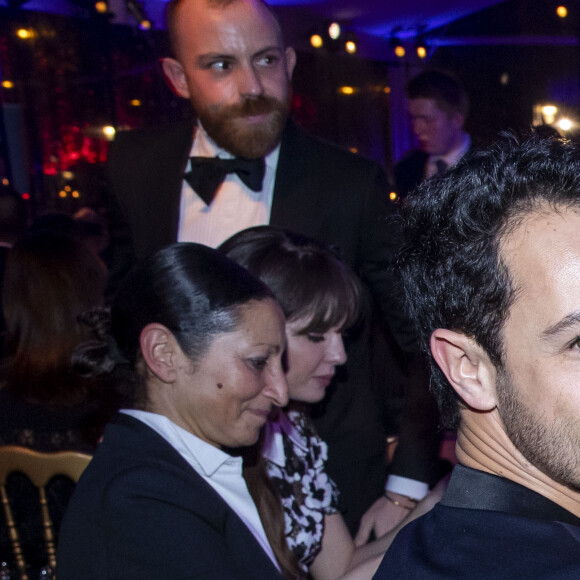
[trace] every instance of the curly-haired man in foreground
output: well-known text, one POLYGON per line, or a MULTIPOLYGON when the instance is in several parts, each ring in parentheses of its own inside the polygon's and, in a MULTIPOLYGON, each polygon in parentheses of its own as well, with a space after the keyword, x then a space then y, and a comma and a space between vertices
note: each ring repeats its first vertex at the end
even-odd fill
POLYGON ((434 510, 403 529, 384 558, 376 578, 565 579, 580 578, 580 149, 562 140, 519 139, 507 135, 489 149, 475 153, 452 169, 444 178, 426 183, 409 201, 406 211, 407 247, 400 262, 409 307, 420 328, 422 345, 429 353, 433 372, 432 387, 448 425, 458 425, 457 456, 460 464, 455 468, 446 494, 434 510))

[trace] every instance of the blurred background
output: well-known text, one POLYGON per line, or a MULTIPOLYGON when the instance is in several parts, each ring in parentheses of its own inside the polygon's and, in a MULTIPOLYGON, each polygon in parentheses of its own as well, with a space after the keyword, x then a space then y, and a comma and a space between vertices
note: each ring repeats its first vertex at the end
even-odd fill
MULTIPOLYGON (((270 2, 280 18, 287 42, 298 50, 298 63, 294 78, 293 114, 297 121, 311 132, 380 162, 389 173, 393 165, 414 143, 405 110, 404 87, 406 80, 426 67, 452 71, 464 84, 471 98, 471 111, 466 127, 476 145, 488 143, 502 129, 524 130, 547 123, 564 136, 575 139, 580 121, 579 96, 580 0, 569 2, 510 0, 502 2, 479 0, 408 0, 394 3, 383 0, 275 0, 270 2)), ((172 95, 164 83, 157 60, 170 53, 164 23, 165 0, 0 0, 0 178, 26 197, 30 217, 50 210, 74 214, 80 207, 100 208, 100 182, 108 146, 116 131, 178 119, 190 113, 188 105, 172 95)))

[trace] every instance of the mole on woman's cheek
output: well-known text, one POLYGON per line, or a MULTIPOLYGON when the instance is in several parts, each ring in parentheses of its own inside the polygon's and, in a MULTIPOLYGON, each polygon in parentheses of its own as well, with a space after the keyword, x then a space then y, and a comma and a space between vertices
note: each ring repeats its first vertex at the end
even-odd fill
POLYGON ((218 389, 222 389, 223 388, 223 384, 221 383, 217 383, 217 387, 218 389))

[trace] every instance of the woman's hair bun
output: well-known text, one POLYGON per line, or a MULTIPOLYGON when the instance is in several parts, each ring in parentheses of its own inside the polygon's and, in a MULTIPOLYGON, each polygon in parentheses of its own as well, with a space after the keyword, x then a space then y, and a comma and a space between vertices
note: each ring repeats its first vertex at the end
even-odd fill
POLYGON ((94 338, 78 345, 72 354, 72 364, 75 372, 84 377, 92 377, 111 372, 120 360, 115 342, 110 331, 111 322, 109 308, 99 307, 83 313, 78 318, 79 322, 88 328, 94 338))

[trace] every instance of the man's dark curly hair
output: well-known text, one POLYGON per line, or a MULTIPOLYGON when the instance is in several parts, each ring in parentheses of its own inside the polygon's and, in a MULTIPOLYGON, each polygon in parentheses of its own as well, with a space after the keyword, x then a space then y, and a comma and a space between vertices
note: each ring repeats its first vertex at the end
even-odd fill
POLYGON ((459 419, 459 399, 431 355, 429 347, 430 336, 438 327, 460 332, 473 339, 486 351, 496 368, 501 369, 503 360, 502 329, 512 304, 517 298, 517 292, 500 252, 502 240, 530 213, 545 210, 580 209, 580 149, 569 141, 534 137, 520 138, 506 134, 489 148, 471 153, 440 179, 426 181, 408 200, 403 210, 406 243, 399 260, 405 294, 410 312, 418 327, 421 346, 429 355, 432 371, 432 389, 441 410, 443 424, 457 426, 459 419))

